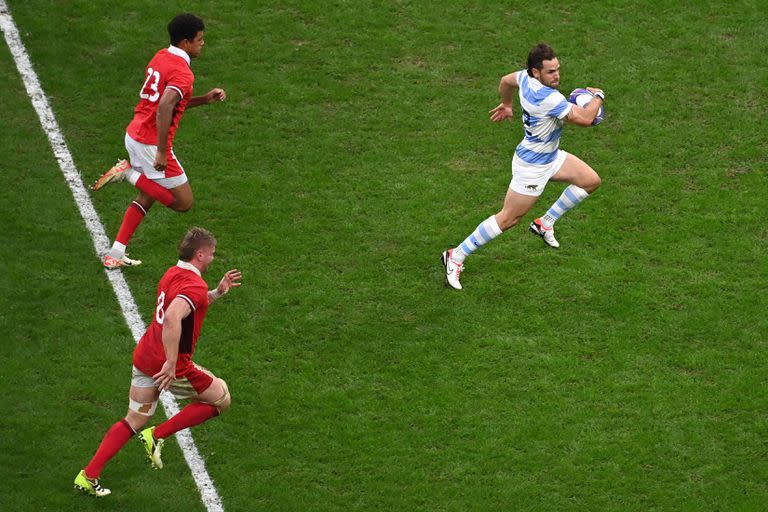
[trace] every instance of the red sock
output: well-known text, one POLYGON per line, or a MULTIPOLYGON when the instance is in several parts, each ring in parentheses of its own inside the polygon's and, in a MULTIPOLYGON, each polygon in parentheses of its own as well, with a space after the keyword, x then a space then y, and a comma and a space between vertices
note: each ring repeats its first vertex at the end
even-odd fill
POLYGON ((157 426, 154 432, 155 439, 163 439, 183 429, 197 425, 205 421, 218 415, 218 410, 213 406, 209 404, 199 402, 195 402, 186 406, 178 413, 163 423, 157 426))
POLYGON ((127 246, 134 233, 144 218, 147 212, 138 202, 133 201, 128 207, 125 213, 119 230, 115 240, 123 245, 127 246))
POLYGON ((135 187, 144 192, 151 197, 165 205, 166 207, 170 207, 175 200, 173 193, 169 190, 164 188, 148 178, 144 174, 140 174, 135 187))
POLYGON ((108 430, 94 456, 84 471, 87 477, 93 479, 98 478, 104 466, 113 456, 117 454, 120 450, 135 433, 124 418, 116 423, 108 430))

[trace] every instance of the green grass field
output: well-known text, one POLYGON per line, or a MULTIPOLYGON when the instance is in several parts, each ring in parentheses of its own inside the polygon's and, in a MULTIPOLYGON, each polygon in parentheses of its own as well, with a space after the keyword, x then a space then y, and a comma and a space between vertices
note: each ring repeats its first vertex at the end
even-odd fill
MULTIPOLYGON (((190 225, 204 225, 219 238, 218 258, 207 277, 211 285, 231 266, 243 270, 245 284, 211 308, 195 358, 227 380, 234 398, 231 411, 192 432, 227 510, 347 511, 764 510, 768 500, 766 263, 767 69, 764 1, 702 2, 693 7, 670 1, 560 2, 557 7, 521 2, 236 2, 11 0, 7 2, 86 184, 125 154, 122 141, 150 57, 168 42, 164 26, 178 11, 191 10, 206 20, 206 48, 194 65, 197 94, 221 85, 230 94, 227 102, 186 112, 174 148, 189 174, 197 204, 185 215, 154 207, 132 241, 130 253, 145 263, 125 273, 146 322, 150 319, 157 280, 176 259, 175 244, 190 225), (511 154, 523 134, 519 121, 498 126, 488 121, 501 75, 522 67, 529 48, 539 41, 548 41, 560 54, 563 93, 587 84, 607 90, 607 120, 595 129, 566 128, 561 146, 590 163, 602 175, 603 187, 557 224, 561 250, 551 251, 523 227, 557 198, 563 187, 552 183, 525 221, 468 259, 462 294, 446 289, 438 256, 499 208, 508 183, 511 154)), ((0 246, 0 324, 2 328, 0 422, 0 510, 205 510, 175 440, 166 444, 164 471, 151 472, 137 443, 131 442, 102 473, 114 495, 99 501, 75 494, 70 482, 90 458, 108 427, 125 413, 133 340, 6 46, 0 46, 0 155, 0 212, 11 234, 0 246)), ((133 191, 124 184, 92 195, 110 237, 114 237, 133 191)))

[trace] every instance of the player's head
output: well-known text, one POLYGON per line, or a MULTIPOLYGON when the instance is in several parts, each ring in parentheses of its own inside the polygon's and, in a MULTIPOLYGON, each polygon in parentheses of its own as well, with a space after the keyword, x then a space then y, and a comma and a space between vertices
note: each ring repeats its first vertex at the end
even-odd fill
POLYGON ((175 16, 167 26, 171 44, 184 50, 193 58, 198 57, 204 45, 204 34, 205 26, 202 19, 190 13, 185 13, 175 16))
POLYGON ((539 43, 530 51, 527 61, 527 71, 528 75, 536 79, 546 86, 554 88, 559 87, 560 77, 559 70, 560 66, 556 55, 553 49, 545 43, 539 43))
POLYGON ((213 234, 203 228, 197 227, 192 227, 185 235, 178 247, 179 259, 192 264, 199 269, 202 273, 206 272, 210 264, 213 260, 217 242, 213 234))

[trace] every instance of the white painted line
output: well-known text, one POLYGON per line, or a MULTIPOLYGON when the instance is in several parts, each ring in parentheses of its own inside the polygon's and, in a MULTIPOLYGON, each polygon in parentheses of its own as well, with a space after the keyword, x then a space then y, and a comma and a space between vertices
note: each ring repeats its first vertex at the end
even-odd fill
MULTIPOLYGON (((0 0, 0 26, 33 105, 66 181, 72 192, 76 204, 90 234, 97 256, 107 252, 110 246, 105 230, 92 203, 50 106, 24 46, 5 0, 0 0)), ((223 511, 223 505, 189 430, 189 428, 175 434, 201 494, 201 499, 209 512, 223 511)), ((104 270, 114 290, 126 321, 137 344, 146 329, 130 289, 121 272, 104 270)), ((171 417, 179 411, 178 404, 172 395, 164 391, 160 397, 167 417, 171 417)))

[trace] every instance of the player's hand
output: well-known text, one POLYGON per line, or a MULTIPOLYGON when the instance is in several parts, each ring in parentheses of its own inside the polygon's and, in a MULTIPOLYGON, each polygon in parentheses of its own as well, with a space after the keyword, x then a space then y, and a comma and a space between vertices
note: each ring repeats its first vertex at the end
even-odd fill
POLYGON ((167 165, 167 154, 163 151, 157 151, 154 161, 153 166, 158 172, 165 172, 167 165))
POLYGON ((232 269, 224 274, 224 275, 217 287, 216 290, 219 295, 223 295, 229 292, 231 288, 239 286, 243 283, 240 282, 241 276, 241 272, 236 269, 232 269))
POLYGON ((493 122, 500 122, 506 119, 513 117, 513 111, 512 106, 504 103, 501 103, 496 107, 488 112, 491 114, 490 119, 493 122))
POLYGON ((219 88, 214 88, 206 94, 206 100, 208 104, 213 103, 217 101, 226 101, 226 93, 223 89, 219 88))
POLYGON ((599 92, 604 96, 605 94, 603 90, 598 88, 588 87, 586 89, 593 94, 595 94, 599 92))
POLYGON ((154 379, 160 391, 167 390, 172 384, 176 378, 175 376, 176 362, 171 362, 166 360, 161 369, 158 373, 153 376, 153 380, 154 379))

